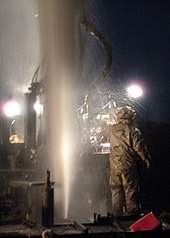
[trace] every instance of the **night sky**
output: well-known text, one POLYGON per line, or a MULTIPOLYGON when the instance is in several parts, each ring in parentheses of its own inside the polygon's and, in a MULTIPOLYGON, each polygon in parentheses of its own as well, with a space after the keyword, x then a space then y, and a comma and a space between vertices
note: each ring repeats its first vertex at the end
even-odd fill
MULTIPOLYGON (((140 102, 144 108, 145 120, 170 124, 170 52, 170 1, 162 0, 138 0, 134 1, 130 0, 125 1, 121 0, 86 0, 86 18, 95 25, 99 32, 101 32, 112 48, 113 58, 112 67, 109 74, 108 79, 113 81, 115 83, 119 81, 123 84, 133 82, 137 82, 143 86, 144 90, 144 95, 140 102)), ((100 62, 102 65, 102 54, 100 51, 91 55, 96 61, 100 58, 100 62)))

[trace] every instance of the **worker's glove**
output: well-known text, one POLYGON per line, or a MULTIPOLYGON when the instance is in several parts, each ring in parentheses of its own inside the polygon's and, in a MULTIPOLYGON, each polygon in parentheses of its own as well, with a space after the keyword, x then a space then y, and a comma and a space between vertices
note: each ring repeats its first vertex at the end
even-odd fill
POLYGON ((151 165, 151 164, 150 160, 146 160, 145 163, 146 161, 146 168, 149 169, 150 169, 151 165))

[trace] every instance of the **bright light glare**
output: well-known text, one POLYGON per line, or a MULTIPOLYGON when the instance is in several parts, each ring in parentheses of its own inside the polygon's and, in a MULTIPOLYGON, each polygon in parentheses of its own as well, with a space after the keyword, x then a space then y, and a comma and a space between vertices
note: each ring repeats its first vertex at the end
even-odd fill
POLYGON ((13 101, 6 103, 4 107, 4 111, 5 115, 9 117, 13 117, 19 115, 20 113, 20 108, 19 104, 13 101))
POLYGON ((34 105, 34 109, 38 114, 42 114, 43 112, 43 106, 44 105, 40 104, 41 103, 37 101, 34 105))
POLYGON ((69 167, 70 169, 70 164, 69 157, 70 159, 71 149, 70 144, 68 140, 67 136, 64 136, 63 141, 63 161, 65 170, 64 171, 64 179, 65 183, 64 184, 65 200, 65 212, 64 217, 67 218, 68 216, 68 212, 69 196, 70 180, 70 174, 69 167))
POLYGON ((137 98, 143 95, 143 91, 142 90, 139 86, 135 85, 131 85, 133 86, 129 86, 127 89, 127 91, 129 95, 130 96, 134 98, 137 98))

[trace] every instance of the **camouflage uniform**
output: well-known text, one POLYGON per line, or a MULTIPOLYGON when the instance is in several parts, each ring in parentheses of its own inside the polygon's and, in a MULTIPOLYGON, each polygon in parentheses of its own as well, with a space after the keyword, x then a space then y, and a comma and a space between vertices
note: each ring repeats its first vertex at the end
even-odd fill
POLYGON ((113 215, 117 216, 121 215, 125 212, 129 214, 132 214, 139 211, 139 205, 137 196, 138 190, 138 184, 137 161, 140 157, 146 164, 148 169, 149 167, 150 156, 146 147, 140 131, 134 126, 132 124, 135 118, 135 114, 134 110, 127 107, 120 109, 117 114, 117 124, 111 125, 109 130, 110 144, 110 165, 111 169, 110 174, 110 184, 112 195, 112 211, 113 215))

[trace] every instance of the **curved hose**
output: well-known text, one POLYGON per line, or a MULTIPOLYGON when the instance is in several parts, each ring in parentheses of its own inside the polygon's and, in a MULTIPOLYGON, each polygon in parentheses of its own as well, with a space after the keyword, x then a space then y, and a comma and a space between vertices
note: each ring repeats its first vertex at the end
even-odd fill
POLYGON ((105 65, 104 66, 102 71, 99 75, 92 83, 90 86, 89 91, 86 95, 85 98, 85 103, 87 103, 89 98, 90 92, 94 89, 100 84, 102 80, 106 78, 111 67, 112 63, 112 50, 110 46, 106 40, 101 33, 98 32, 94 26, 85 19, 82 23, 82 25, 86 31, 92 35, 101 45, 105 50, 107 55, 107 60, 105 65))

